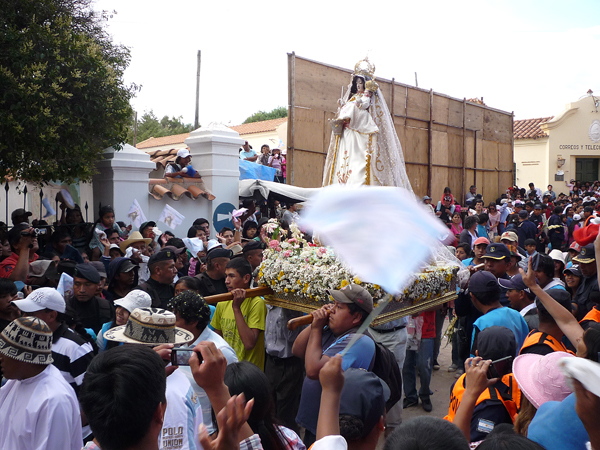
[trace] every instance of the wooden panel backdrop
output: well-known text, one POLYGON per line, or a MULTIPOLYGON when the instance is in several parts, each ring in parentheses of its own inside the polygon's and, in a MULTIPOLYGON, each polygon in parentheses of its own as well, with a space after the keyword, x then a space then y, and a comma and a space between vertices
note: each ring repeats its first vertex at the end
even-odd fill
MULTIPOLYGON (((436 201, 441 198, 444 187, 449 186, 456 198, 463 202, 466 191, 474 183, 487 202, 495 199, 513 183, 513 114, 426 90, 377 77, 377 81, 390 110, 403 151, 408 175, 415 194, 419 196, 429 195, 436 201)), ((322 183, 323 169, 331 134, 328 120, 335 116, 342 87, 346 90, 351 78, 352 71, 303 58, 291 53, 288 57, 289 90, 288 154, 287 177, 288 183, 304 187, 320 187, 322 183)))

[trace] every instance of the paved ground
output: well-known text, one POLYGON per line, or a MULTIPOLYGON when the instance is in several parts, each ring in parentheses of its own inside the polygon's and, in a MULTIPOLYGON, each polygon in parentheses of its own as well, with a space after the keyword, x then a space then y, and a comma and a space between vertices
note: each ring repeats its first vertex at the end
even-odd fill
MULTIPOLYGON (((403 420, 423 415, 431 415, 435 417, 442 418, 448 413, 449 400, 450 396, 450 388, 456 379, 454 372, 448 372, 447 369, 452 364, 451 357, 451 344, 446 347, 447 339, 443 338, 438 359, 441 369, 433 372, 430 387, 434 394, 430 397, 433 405, 433 411, 429 414, 422 409, 421 402, 418 406, 409 408, 403 410, 403 420)), ((447 318, 444 327, 444 333, 448 325, 447 318)), ((419 386, 418 377, 417 379, 417 390, 419 386)))
MULTIPOLYGON (((444 337, 442 340, 438 361, 441 367, 440 370, 433 371, 430 387, 434 394, 431 397, 433 408, 432 412, 428 413, 424 411, 420 402, 418 406, 409 408, 403 410, 403 422, 413 417, 428 415, 440 418, 443 418, 448 412, 450 393, 450 388, 456 379, 455 372, 446 371, 451 364, 451 345, 446 346, 447 341, 444 337)), ((383 449, 384 440, 382 435, 376 450, 383 449)), ((446 318, 444 326, 444 333, 448 325, 448 319, 446 318)), ((417 391, 419 388, 419 382, 417 376, 417 391)))

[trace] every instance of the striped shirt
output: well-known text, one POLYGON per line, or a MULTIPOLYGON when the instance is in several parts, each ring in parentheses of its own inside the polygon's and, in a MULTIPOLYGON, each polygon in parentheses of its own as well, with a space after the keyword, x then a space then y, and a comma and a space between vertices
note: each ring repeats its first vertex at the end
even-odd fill
POLYGON ((53 334, 52 355, 54 360, 53 364, 60 372, 66 381, 72 386, 76 393, 78 393, 79 387, 82 383, 87 368, 94 356, 92 345, 84 340, 81 336, 69 329, 63 322, 53 334))

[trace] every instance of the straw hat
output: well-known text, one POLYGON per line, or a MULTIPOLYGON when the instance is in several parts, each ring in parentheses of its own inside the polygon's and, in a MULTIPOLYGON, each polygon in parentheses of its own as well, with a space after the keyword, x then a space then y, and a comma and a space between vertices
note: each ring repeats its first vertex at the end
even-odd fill
POLYGON ((128 246, 136 242, 145 242, 146 245, 149 245, 152 240, 153 239, 147 238, 143 238, 143 237, 139 231, 135 231, 130 234, 130 235, 128 239, 123 241, 119 244, 119 246, 122 252, 125 253, 128 246))
POLYGON ((104 333, 104 339, 112 341, 135 344, 141 344, 155 346, 168 343, 178 345, 182 345, 187 343, 193 341, 194 337, 192 333, 181 328, 175 326, 176 318, 172 312, 162 309, 145 307, 135 309, 131 312, 126 325, 118 326, 110 329, 104 333))

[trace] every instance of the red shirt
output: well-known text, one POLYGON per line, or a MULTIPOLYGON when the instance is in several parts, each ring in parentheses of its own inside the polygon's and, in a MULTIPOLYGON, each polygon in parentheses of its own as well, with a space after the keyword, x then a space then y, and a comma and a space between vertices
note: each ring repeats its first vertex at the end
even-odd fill
POLYGON ((427 338, 436 338, 436 334, 435 311, 430 311, 422 313, 424 321, 423 324, 421 337, 424 339, 427 338))
MULTIPOLYGON (((19 259, 19 254, 12 252, 10 256, 0 262, 0 278, 9 278, 13 271, 19 259)), ((35 261, 40 257, 35 253, 33 258, 29 260, 29 263, 35 261)), ((26 280, 20 280, 24 282, 26 280)))

